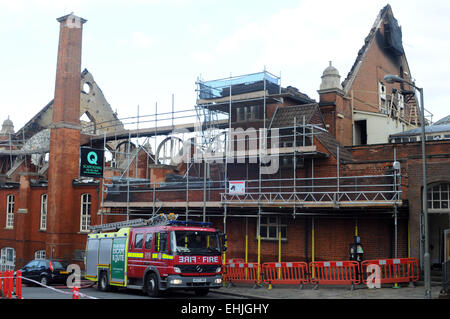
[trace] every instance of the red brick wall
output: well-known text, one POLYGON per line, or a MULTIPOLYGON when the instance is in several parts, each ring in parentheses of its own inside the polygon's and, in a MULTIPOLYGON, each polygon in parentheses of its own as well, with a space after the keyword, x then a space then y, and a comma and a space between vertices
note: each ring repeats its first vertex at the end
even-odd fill
MULTIPOLYGON (((386 144, 354 147, 350 148, 357 163, 348 165, 349 173, 356 173, 367 170, 372 172, 381 171, 386 167, 392 164, 395 147, 397 159, 401 163, 402 183, 402 198, 408 206, 409 213, 411 256, 418 258, 420 257, 419 221, 422 210, 422 187, 423 183, 422 174, 422 163, 421 142, 398 144, 386 144)), ((427 165, 427 184, 450 181, 450 141, 441 140, 443 141, 430 141, 426 143, 427 165)), ((402 226, 403 232, 398 234, 404 246, 407 236, 407 232, 403 230, 407 228, 407 224, 402 226)))
MULTIPOLYGON (((47 231, 40 231, 41 195, 49 193, 46 187, 31 187, 29 193, 27 213, 16 213, 19 207, 18 203, 18 199, 20 195, 18 190, 0 189, 0 248, 7 247, 13 247, 16 251, 16 268, 24 265, 25 263, 34 258, 34 253, 39 250, 46 250, 46 245, 47 231), (15 194, 15 217, 13 229, 5 229, 6 221, 6 199, 9 194, 15 194)), ((72 208, 66 207, 73 219, 69 220, 68 227, 64 230, 71 243, 70 251, 63 256, 58 256, 72 262, 73 250, 78 249, 84 250, 87 236, 88 235, 80 233, 80 216, 81 194, 87 193, 91 194, 92 201, 91 208, 91 224, 96 224, 100 223, 100 216, 96 215, 99 205, 97 186, 82 186, 73 188, 74 199, 72 208)))
MULTIPOLYGON (((347 219, 318 217, 314 217, 314 259, 318 261, 341 260, 349 260, 349 254, 350 244, 353 243, 355 232, 355 224, 358 228, 358 232, 364 252, 364 259, 394 258, 394 219, 390 217, 365 219, 345 218, 347 219)), ((287 240, 281 242, 281 261, 305 261, 310 262, 312 258, 312 218, 298 216, 294 219, 288 218, 287 240)), ((235 218, 229 217, 226 222, 228 242, 227 258, 245 258, 245 218, 235 218)), ((248 262, 254 262, 258 261, 258 242, 256 236, 256 226, 257 218, 248 218, 248 262)), ((279 255, 279 245, 278 241, 261 240, 261 263, 278 261, 279 255)), ((398 257, 406 257, 408 245, 407 240, 407 222, 404 218, 398 221, 398 257)), ((215 227, 222 229, 222 219, 213 219, 215 227)))
MULTIPOLYGON (((9 247, 15 247, 16 231, 17 226, 13 229, 5 229, 6 225, 7 198, 7 196, 11 194, 15 196, 15 202, 17 202, 19 197, 19 193, 18 189, 0 189, 0 248, 9 247)), ((17 205, 15 205, 14 210, 15 216, 17 211, 17 205)))

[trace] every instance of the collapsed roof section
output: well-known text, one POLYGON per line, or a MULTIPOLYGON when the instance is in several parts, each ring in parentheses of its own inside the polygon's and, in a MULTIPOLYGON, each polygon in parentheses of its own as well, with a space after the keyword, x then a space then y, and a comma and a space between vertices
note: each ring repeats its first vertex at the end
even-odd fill
POLYGON ((377 35, 381 37, 384 44, 384 48, 388 50, 397 56, 401 56, 405 54, 402 44, 402 38, 401 27, 399 27, 396 19, 394 18, 391 6, 388 4, 380 11, 369 33, 365 39, 364 44, 358 52, 357 57, 352 67, 347 76, 342 83, 342 86, 345 92, 348 93, 353 81, 357 75, 362 62, 366 56, 370 47, 377 36, 377 35), (384 34, 381 34, 380 27, 384 21, 384 34))
MULTIPOLYGON (((84 133, 93 133, 117 131, 122 131, 124 127, 107 101, 100 88, 95 81, 91 73, 86 68, 81 74, 81 78, 80 111, 81 118, 85 113, 91 122, 81 122, 84 133)), ((52 122, 53 110, 53 99, 19 130, 15 133, 13 138, 17 140, 28 140, 34 135, 43 130, 48 128, 52 122)))
POLYGON ((413 82, 402 41, 402 30, 394 16, 391 7, 388 3, 379 13, 369 33, 365 39, 364 44, 358 52, 356 59, 347 76, 342 83, 343 95, 352 99, 352 108, 354 112, 365 112, 373 115, 381 115, 394 121, 395 131, 401 121, 407 129, 417 127, 420 123, 420 112, 418 107, 419 103, 414 90, 411 86, 404 83, 400 84, 390 84, 385 82, 383 77, 387 74, 395 74, 409 82, 413 82), (370 75, 375 72, 374 76, 370 75))
MULTIPOLYGON (((6 156, 7 160, 0 167, 0 173, 8 178, 12 178, 23 169, 29 170, 30 168, 26 165, 33 164, 38 175, 45 176, 48 169, 48 154, 50 150, 50 128, 53 121, 53 104, 54 100, 52 100, 23 126, 21 129, 16 132, 12 131, 8 136, 4 134, 2 145, 0 145, 0 156, 6 156), (23 158, 30 155, 29 161, 23 158)), ((81 73, 80 112, 80 124, 84 135, 91 136, 95 134, 112 133, 124 130, 124 126, 110 106, 100 88, 95 81, 91 73, 86 69, 81 73)), ((107 146, 113 148, 118 141, 110 141, 107 146)), ((11 126, 7 121, 7 129, 11 126)))

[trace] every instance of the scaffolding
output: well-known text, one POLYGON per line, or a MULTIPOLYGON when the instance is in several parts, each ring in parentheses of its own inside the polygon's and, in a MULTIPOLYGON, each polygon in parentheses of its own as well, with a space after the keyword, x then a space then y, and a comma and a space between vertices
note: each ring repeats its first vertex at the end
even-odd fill
MULTIPOLYGON (((190 109, 176 109, 172 94, 172 105, 162 107, 155 103, 155 113, 143 116, 138 105, 136 116, 91 124, 102 127, 103 133, 89 134, 89 146, 105 149, 105 175, 101 182, 101 216, 123 216, 127 220, 142 216, 150 216, 174 211, 182 218, 197 217, 205 220, 210 217, 223 217, 225 223, 228 214, 232 211, 235 217, 258 217, 279 208, 292 212, 293 216, 307 208, 344 208, 367 207, 392 209, 402 204, 401 193, 401 174, 395 170, 379 175, 348 176, 340 171, 341 163, 339 146, 336 151, 337 162, 333 176, 324 176, 316 173, 316 165, 331 155, 318 149, 316 139, 328 132, 322 125, 308 121, 305 116, 294 116, 282 126, 276 125, 274 120, 284 106, 284 92, 281 86, 281 78, 264 70, 263 72, 210 81, 196 80, 196 105, 190 109), (120 124, 124 129, 119 131, 113 128, 120 124), (239 186, 239 190, 232 189, 231 184, 239 186)), ((22 152, 25 156, 36 153, 45 154, 49 150, 14 150, 11 139, 2 142, 4 155, 22 152)), ((84 126, 83 133, 94 132, 89 126, 84 126)), ((301 108, 308 100, 296 105, 301 108)), ((11 155, 10 170, 13 165, 12 155, 11 155)))
MULTIPOLYGON (((283 121, 278 120, 288 106, 299 110, 310 108, 316 102, 300 96, 295 100, 298 104, 285 104, 285 99, 292 93, 281 87, 281 78, 264 70, 263 72, 211 81, 196 80, 196 105, 192 108, 176 110, 173 95, 171 106, 156 104, 154 114, 142 114, 139 105, 135 116, 83 126, 83 138, 90 137, 84 146, 105 150, 104 175, 99 181, 101 201, 98 212, 101 224, 89 227, 91 231, 113 230, 126 225, 145 225, 162 214, 172 213, 187 221, 193 218, 206 222, 213 218, 223 219, 223 232, 227 233, 227 219, 236 218, 245 219, 246 261, 248 256, 249 219, 254 221, 257 227, 258 263, 260 262, 261 230, 262 221, 273 216, 282 217, 309 216, 314 233, 314 218, 321 217, 355 218, 355 226, 359 219, 370 217, 371 212, 394 216, 396 228, 399 208, 402 204, 401 175, 399 169, 389 169, 379 174, 351 175, 341 157, 346 150, 324 151, 317 141, 330 134, 322 124, 312 121, 301 110, 283 121), (335 167, 330 167, 329 156, 336 157, 335 167), (320 170, 323 163, 328 166, 327 170, 320 170), (100 133, 95 127, 103 127, 100 133)), ((36 154, 42 158, 49 150, 24 150, 22 146, 30 141, 16 141, 15 150, 12 137, 3 141, 0 155, 9 156, 10 171, 18 159, 36 154)), ((38 169, 43 174, 48 162, 44 161, 38 169)), ((281 232, 277 236, 281 248, 281 232)), ((397 158, 393 155, 392 168, 397 158)))
POLYGON ((266 71, 259 73, 210 81, 196 80, 197 103, 193 109, 175 111, 172 96, 172 110, 159 113, 157 104, 155 114, 120 119, 127 130, 90 137, 91 146, 104 145, 110 159, 106 168, 116 172, 115 176, 103 177, 101 215, 125 215, 127 219, 175 211, 186 218, 195 217, 205 220, 210 217, 223 217, 224 223, 230 210, 241 209, 241 217, 259 217, 274 208, 288 209, 294 215, 304 208, 352 208, 357 207, 390 208, 401 205, 401 175, 396 171, 380 175, 347 176, 340 173, 340 150, 337 148, 337 164, 334 176, 318 176, 315 172, 315 164, 329 155, 318 150, 314 140, 322 134, 327 134, 327 130, 320 125, 306 122, 305 117, 293 118, 290 124, 282 127, 273 127, 273 121, 283 100, 280 78, 266 71), (247 125, 244 130, 237 127, 239 116, 243 116, 247 125), (272 173, 267 170, 277 159, 280 170, 272 173), (240 181, 240 191, 232 190, 230 185, 240 181), (113 150, 105 147, 113 140, 118 147, 113 150), (309 177, 299 176, 302 169, 308 171, 309 177), (253 131, 249 124, 258 124, 253 131), (257 116, 247 111, 256 111, 257 116))

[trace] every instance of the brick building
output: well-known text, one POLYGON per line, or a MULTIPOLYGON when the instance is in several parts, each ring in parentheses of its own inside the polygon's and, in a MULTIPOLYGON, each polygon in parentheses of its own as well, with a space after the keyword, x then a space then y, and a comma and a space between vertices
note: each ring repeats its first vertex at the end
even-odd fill
MULTIPOLYGON (((60 18, 61 30, 56 80, 55 99, 15 134, 11 123, 5 121, 0 152, 2 181, 0 189, 0 222, 5 221, 5 227, 0 227, 0 245, 5 263, 20 265, 35 257, 45 255, 81 262, 86 236, 87 226, 174 211, 182 219, 209 220, 229 235, 228 258, 238 257, 253 261, 274 261, 349 260, 349 248, 355 235, 360 236, 365 259, 413 256, 420 258, 422 249, 421 212, 421 151, 419 142, 389 143, 389 137, 420 126, 418 103, 414 90, 406 85, 384 83, 384 74, 393 73, 410 80, 411 74, 401 42, 401 31, 389 5, 380 11, 347 77, 341 82, 339 72, 331 63, 323 72, 318 103, 294 87, 281 87, 279 78, 266 71, 248 75, 210 81, 197 80, 197 104, 194 110, 153 113, 149 126, 128 130, 112 111, 89 73, 80 69, 81 29, 63 27, 73 16, 60 18), (104 179, 83 179, 78 176, 79 147, 88 146, 107 150, 104 179), (31 139, 46 141, 27 148, 31 139), (91 123, 79 123, 83 114, 91 123), (61 67, 68 71, 62 76, 61 67)), ((441 247, 440 232, 449 226, 449 140, 427 141, 427 160, 431 215, 432 261, 439 264, 441 247)))

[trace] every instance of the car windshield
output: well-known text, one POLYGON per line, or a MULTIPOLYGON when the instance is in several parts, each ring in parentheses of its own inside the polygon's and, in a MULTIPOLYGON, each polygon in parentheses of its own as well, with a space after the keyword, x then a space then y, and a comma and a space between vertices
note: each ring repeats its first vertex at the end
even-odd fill
POLYGON ((220 255, 220 242, 217 233, 212 232, 200 231, 172 231, 171 234, 171 250, 175 253, 179 255, 199 255, 197 254, 206 255, 220 255))

